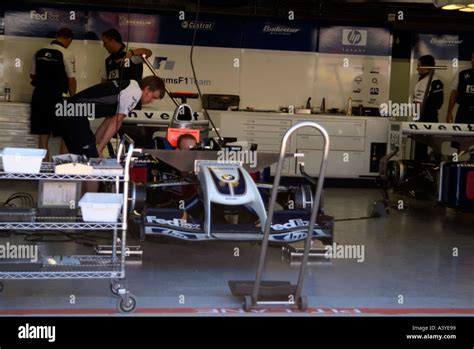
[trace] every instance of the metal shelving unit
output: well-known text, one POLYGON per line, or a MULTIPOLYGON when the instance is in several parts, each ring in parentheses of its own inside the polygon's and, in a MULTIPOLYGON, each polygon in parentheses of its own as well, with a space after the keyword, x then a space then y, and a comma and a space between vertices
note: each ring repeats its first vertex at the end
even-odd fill
POLYGON ((115 229, 122 230, 122 223, 99 223, 77 222, 67 222, 65 223, 55 222, 4 222, 0 224, 0 230, 95 230, 111 230, 115 229))
MULTIPOLYGON (((132 312, 136 306, 135 298, 121 281, 125 278, 125 259, 128 251, 126 243, 128 203, 129 169, 133 153, 141 151, 135 149, 130 145, 124 161, 123 173, 119 174, 55 174, 53 163, 43 163, 39 174, 10 173, 0 172, 0 180, 43 180, 66 181, 103 181, 116 183, 116 192, 119 192, 119 183, 123 183, 123 203, 119 223, 96 223, 84 222, 81 217, 67 218, 62 223, 60 217, 55 221, 15 222, 0 222, 0 231, 8 230, 43 231, 47 230, 62 231, 113 231, 112 246, 112 252, 110 256, 87 255, 61 256, 42 256, 38 262, 24 263, 16 270, 6 270, 0 266, 0 280, 51 279, 75 279, 106 278, 111 279, 110 290, 119 297, 117 307, 122 312, 132 312), (118 231, 122 233, 119 240, 118 231)), ((117 161, 119 161, 124 146, 122 142, 118 152, 117 161)), ((0 281, 0 293, 3 289, 3 285, 0 281)), ((52 217, 47 217, 50 221, 52 217)))

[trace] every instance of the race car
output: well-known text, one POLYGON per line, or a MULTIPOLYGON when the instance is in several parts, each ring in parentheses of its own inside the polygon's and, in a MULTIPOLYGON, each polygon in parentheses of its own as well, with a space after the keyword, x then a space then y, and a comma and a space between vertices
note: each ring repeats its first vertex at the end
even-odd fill
MULTIPOLYGON (((144 155, 153 158, 155 162, 162 165, 156 180, 145 185, 135 184, 131 185, 132 209, 135 213, 135 222, 139 225, 140 239, 144 239, 151 234, 190 241, 226 240, 231 241, 258 241, 262 239, 264 226, 267 216, 272 185, 256 181, 249 171, 263 170, 277 159, 278 154, 259 153, 258 168, 251 169, 239 163, 222 161, 218 160, 219 151, 192 150, 177 152, 173 150, 144 150, 144 155)), ((277 202, 281 209, 274 211, 269 241, 276 243, 290 243, 303 240, 307 237, 309 220, 313 204, 312 190, 314 183, 292 186, 279 186, 277 202)), ((325 214, 320 208, 316 224, 312 232, 313 238, 320 240, 325 244, 333 244, 334 218, 325 214)))

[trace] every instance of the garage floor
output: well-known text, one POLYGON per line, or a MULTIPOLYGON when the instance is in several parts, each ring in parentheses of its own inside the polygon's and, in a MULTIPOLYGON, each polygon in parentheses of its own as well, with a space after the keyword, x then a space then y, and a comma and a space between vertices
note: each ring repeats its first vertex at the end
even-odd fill
MULTIPOLYGON (((309 306, 308 314, 417 315, 421 314, 442 315, 474 315, 474 214, 462 214, 446 211, 431 204, 406 203, 404 210, 393 210, 388 218, 342 221, 336 223, 335 242, 344 245, 364 245, 364 262, 353 259, 327 259, 323 257, 312 259, 308 269, 304 292, 308 296, 309 306)), ((227 280, 250 280, 254 278, 259 252, 259 245, 246 243, 184 243, 177 241, 152 240, 142 243, 144 254, 142 265, 127 266, 127 282, 138 303, 135 315, 241 313, 241 300, 230 295, 227 280), (233 256, 237 246, 240 256, 233 256)), ((108 280, 94 280, 18 281, 5 281, 5 290, 0 296, 0 314, 117 314, 116 299, 110 293, 108 280)), ((373 201, 379 198, 379 191, 371 189, 331 189, 325 191, 325 212, 339 219, 366 216, 373 201)), ((290 261, 280 248, 272 247, 269 254, 266 279, 296 281, 298 263, 290 261)), ((91 254, 91 248, 72 243, 39 243, 41 254, 91 254)), ((275 308, 259 310, 273 314, 289 314, 289 310, 275 308)), ((14 240, 23 243, 23 237, 0 238, 1 244, 14 240)))

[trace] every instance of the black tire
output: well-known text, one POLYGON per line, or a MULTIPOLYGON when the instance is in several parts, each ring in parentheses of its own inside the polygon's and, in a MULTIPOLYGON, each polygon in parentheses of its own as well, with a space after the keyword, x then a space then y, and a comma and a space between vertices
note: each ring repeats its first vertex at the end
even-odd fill
POLYGON ((113 295, 118 296, 119 294, 118 289, 120 288, 120 284, 118 284, 111 282, 110 285, 110 290, 113 295))
POLYGON ((123 298, 119 298, 118 301, 117 306, 120 312, 123 313, 130 313, 134 311, 136 307, 136 300, 134 296, 130 294, 128 296, 128 304, 126 303, 125 302, 123 298))
POLYGON ((372 210, 371 217, 384 217, 384 218, 388 217, 390 213, 390 209, 387 202, 384 200, 379 200, 375 202, 374 203, 372 210))
POLYGON ((244 295, 244 300, 242 304, 243 308, 243 309, 245 312, 249 312, 251 309, 253 305, 252 297, 247 295, 245 297, 244 295))
POLYGON ((298 309, 301 311, 306 311, 308 308, 308 301, 306 296, 301 296, 298 300, 298 309))

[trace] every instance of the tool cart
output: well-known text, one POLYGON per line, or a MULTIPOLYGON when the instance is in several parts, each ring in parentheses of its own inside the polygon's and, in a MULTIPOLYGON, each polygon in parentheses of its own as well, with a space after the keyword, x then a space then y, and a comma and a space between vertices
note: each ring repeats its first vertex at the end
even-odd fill
MULTIPOLYGON (((39 215, 24 215, 21 219, 9 218, 0 219, 0 231, 28 231, 33 234, 40 231, 58 231, 79 233, 89 231, 112 233, 112 253, 105 256, 101 255, 39 256, 36 261, 24 260, 13 261, 4 259, 0 264, 0 292, 3 291, 3 281, 17 279, 110 279, 110 289, 114 295, 119 296, 117 306, 119 311, 125 313, 134 311, 136 306, 136 299, 124 285, 123 280, 125 276, 125 261, 127 253, 127 224, 128 202, 129 170, 133 152, 138 152, 130 145, 124 159, 120 163, 120 154, 117 158, 115 170, 110 173, 102 168, 89 167, 90 171, 60 171, 54 163, 40 162, 43 156, 39 157, 38 169, 25 168, 24 164, 30 160, 29 156, 21 151, 38 151, 38 149, 9 149, 5 148, 2 153, 3 161, 3 167, 0 171, 0 180, 20 180, 54 182, 115 182, 115 193, 110 195, 121 198, 115 217, 104 218, 103 214, 96 219, 89 217, 109 209, 113 206, 109 202, 95 203, 86 200, 81 206, 82 215, 78 215, 78 203, 73 201, 69 203, 77 215, 68 217, 43 217, 39 215), (15 171, 15 163, 22 169, 18 172, 15 171), (87 214, 85 206, 89 205, 87 214), (122 194, 118 193, 123 188, 122 194)), ((92 194, 107 194, 109 193, 86 193, 81 200, 92 194)))

